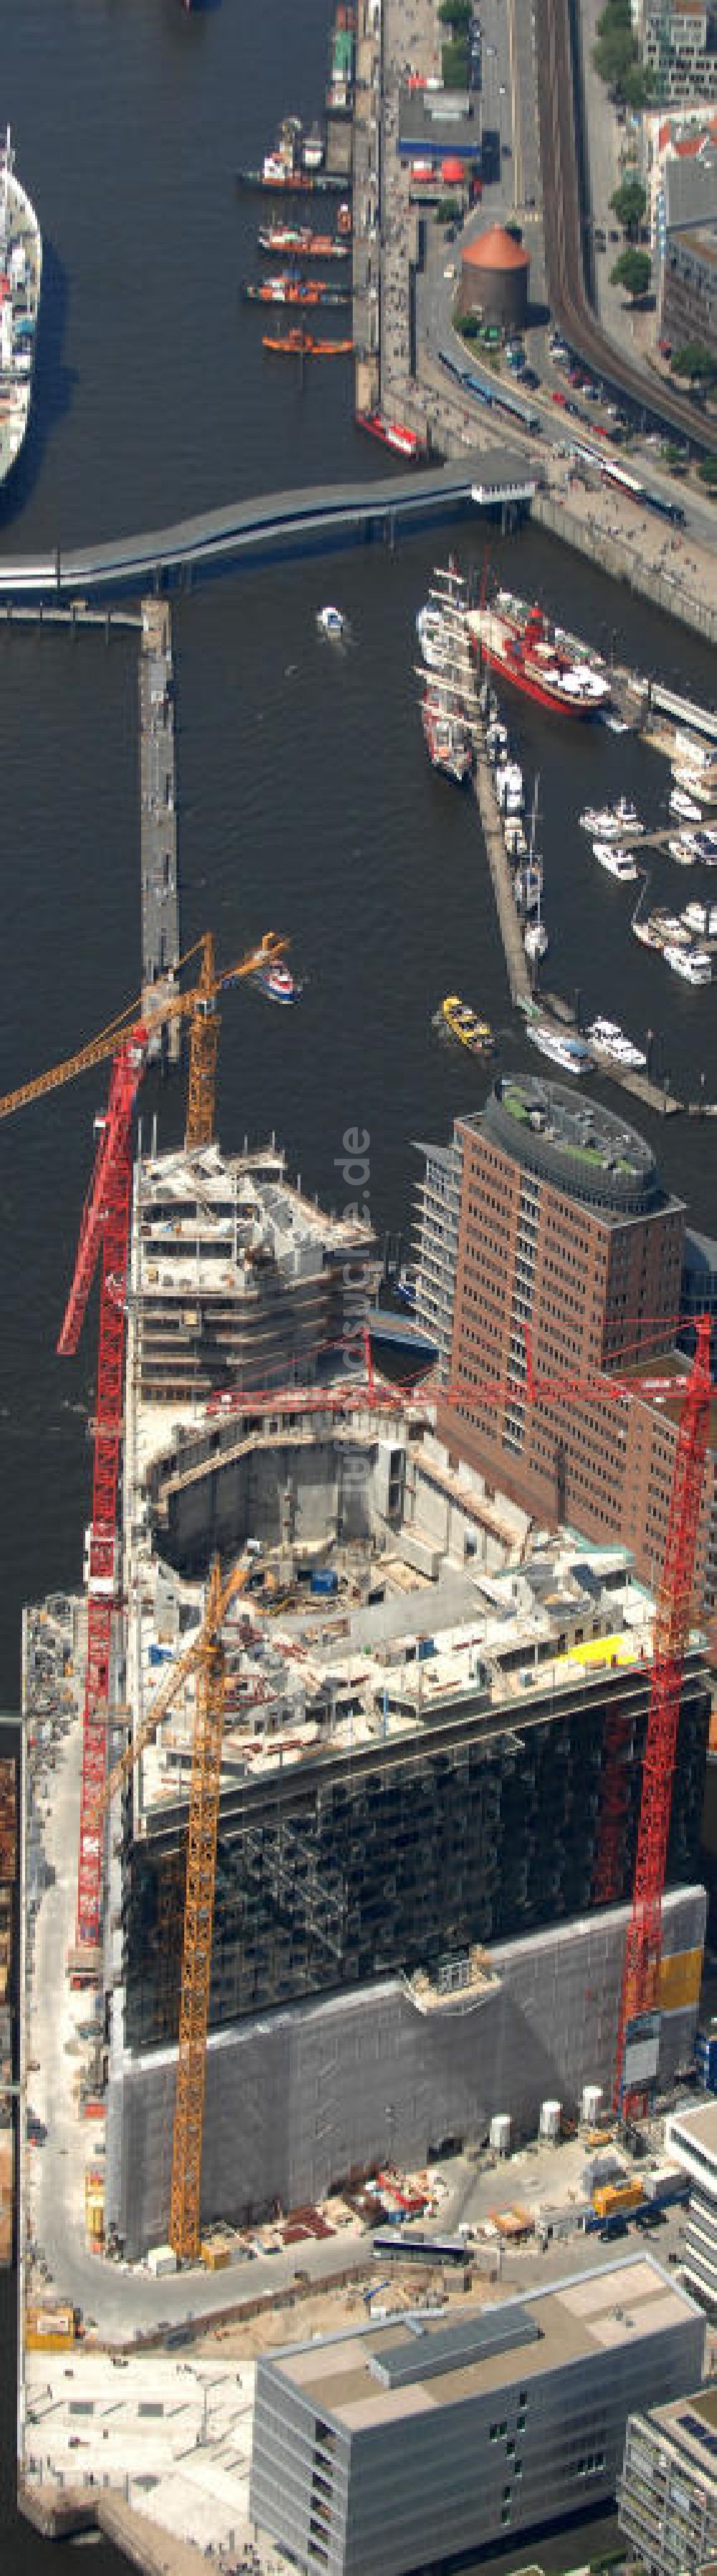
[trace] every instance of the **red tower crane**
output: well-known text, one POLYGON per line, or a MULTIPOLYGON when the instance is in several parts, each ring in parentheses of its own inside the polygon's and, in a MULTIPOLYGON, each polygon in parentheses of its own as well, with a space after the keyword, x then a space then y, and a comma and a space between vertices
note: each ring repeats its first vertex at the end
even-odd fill
MULTIPOLYGON (((692 1613, 696 1553, 712 1397, 710 1316, 697 1320, 695 1354, 684 1388, 677 1439, 664 1560, 656 1601, 651 1683, 631 1915, 626 1935, 613 2088, 613 2108, 626 2116, 644 2104, 658 2065, 659 2028, 654 2019, 659 2005, 662 1912, 684 1657, 692 1613)), ((547 1380, 536 1375, 527 1336, 525 1377, 508 1386, 497 1379, 440 1390, 443 1400, 490 1404, 509 1393, 521 1403, 620 1400, 635 1394, 657 1401, 676 1395, 675 1377, 595 1373, 547 1380)), ((624 1809, 617 1775, 623 1745, 618 1711, 608 1715, 606 1776, 594 1880, 595 1901, 610 1900, 624 1809)))
POLYGON ((113 1611, 117 1598, 117 1493, 123 1402, 124 1321, 132 1166, 131 1132, 134 1103, 146 1056, 146 1046, 132 1038, 120 1050, 112 1066, 107 1113, 102 1122, 93 1174, 83 1214, 74 1274, 58 1344, 59 1353, 72 1355, 76 1351, 94 1272, 101 1251, 101 1277, 92 1506, 87 1583, 87 1622, 78 1875, 77 1936, 81 1952, 93 1954, 99 1942, 103 1839, 94 1811, 105 1773, 113 1611))
POLYGON ((101 1257, 100 1311, 94 1439, 92 1515, 89 1554, 77 1917, 77 1951, 70 1962, 75 1975, 92 1974, 96 1968, 101 1918, 103 1832, 97 1804, 105 1777, 113 1612, 118 1604, 117 1495, 123 1411, 124 1326, 131 1187, 131 1130, 134 1102, 152 1042, 168 1020, 190 1020, 189 1096, 186 1139, 189 1149, 211 1142, 214 1130, 214 1093, 218 1030, 217 996, 226 985, 255 973, 281 954, 286 944, 268 931, 260 944, 219 975, 216 971, 213 936, 207 933, 180 963, 183 967, 201 950, 200 978, 191 989, 177 989, 141 1019, 135 1004, 71 1057, 0 1098, 0 1120, 102 1061, 112 1060, 108 1106, 100 1123, 95 1163, 83 1213, 72 1284, 58 1344, 61 1355, 75 1353, 95 1270, 101 1257))
POLYGON ((680 1415, 663 1570, 657 1597, 650 1696, 631 1917, 626 1937, 618 2026, 613 2107, 627 2115, 644 2103, 654 2036, 642 2019, 658 2006, 661 1951, 661 1907, 664 1888, 684 1656, 691 1620, 696 1550, 712 1396, 710 1363, 711 1329, 709 1316, 697 1323, 695 1353, 680 1415))

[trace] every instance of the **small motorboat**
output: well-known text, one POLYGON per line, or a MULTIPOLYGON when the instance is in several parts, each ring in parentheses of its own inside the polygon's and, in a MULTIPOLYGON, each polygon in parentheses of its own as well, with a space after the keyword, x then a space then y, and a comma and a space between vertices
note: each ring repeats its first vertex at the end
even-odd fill
POLYGON ((472 1053, 481 1056, 491 1053, 495 1043, 491 1027, 454 993, 444 997, 437 1018, 437 1024, 472 1053))
POLYGON ((690 823, 699 823, 702 819, 700 806, 680 788, 672 788, 669 797, 669 805, 670 811, 676 814, 684 821, 690 823))
POLYGON ((630 852, 616 844, 596 839, 593 843, 593 854, 600 865, 621 882, 631 882, 637 879, 639 871, 635 861, 630 852))
POLYGON ((528 923, 524 931, 524 946, 527 957, 531 960, 538 960, 546 954, 549 944, 548 934, 544 922, 539 918, 528 923))
POLYGON ((321 633, 335 640, 344 640, 347 630, 347 623, 341 611, 334 604, 325 604, 317 614, 317 627, 321 633))
POLYGON ((258 988, 269 1002, 284 1006, 292 1004, 297 1000, 301 991, 301 987, 288 968, 280 964, 274 963, 259 968, 254 979, 258 988))

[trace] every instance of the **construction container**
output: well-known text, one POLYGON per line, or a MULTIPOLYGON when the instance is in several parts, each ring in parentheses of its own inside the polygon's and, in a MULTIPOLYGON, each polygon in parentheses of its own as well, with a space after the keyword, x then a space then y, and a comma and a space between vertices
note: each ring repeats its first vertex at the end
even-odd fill
POLYGON ((620 2184, 609 2184, 595 2190, 593 2194, 593 2207, 596 2215, 603 2220, 615 2215, 628 2213, 642 2205, 645 2195, 644 2187, 642 2181, 627 2181, 620 2184))
POLYGON ((104 2182, 101 2173, 92 2171, 85 2174, 85 2223, 91 2250, 95 2251, 100 2249, 104 2241, 104 2182))
POLYGON ((200 2258, 205 2268, 212 2272, 225 2268, 229 2265, 233 2248, 227 2239, 211 2239, 200 2243, 200 2258))
POLYGON ((149 2249, 147 2256, 147 2269, 154 2278, 160 2278, 176 2272, 177 2268, 177 2258, 173 2249, 166 2243, 149 2249))
POLYGON ((601 2087, 594 2085, 586 2084, 583 2088, 581 2100, 581 2121, 590 2128, 595 2127, 603 2101, 603 2092, 601 2087))
POLYGON ((32 2351, 60 2351, 75 2343, 77 2331, 77 2311, 71 2307, 42 2308, 33 2306, 27 2308, 24 2340, 26 2349, 32 2351))
POLYGON ((336 1569, 324 1567, 314 1569, 310 1578, 310 1590, 313 1595, 335 1595, 338 1589, 338 1575, 336 1569))
POLYGON ((686 2200, 689 2196, 689 2178, 682 2169, 668 2164, 664 2164, 645 2172, 642 2188, 644 2198, 652 2207, 661 2207, 686 2200))
POLYGON ((493 2117, 490 2124, 490 2146, 494 2153, 503 2156, 509 2155, 511 2138, 511 2120, 509 2114, 500 2114, 493 2117))
POLYGON ((540 2114, 540 2137, 555 2143, 560 2139, 561 2130, 562 2105, 557 2099, 546 2099, 541 2103, 540 2114))

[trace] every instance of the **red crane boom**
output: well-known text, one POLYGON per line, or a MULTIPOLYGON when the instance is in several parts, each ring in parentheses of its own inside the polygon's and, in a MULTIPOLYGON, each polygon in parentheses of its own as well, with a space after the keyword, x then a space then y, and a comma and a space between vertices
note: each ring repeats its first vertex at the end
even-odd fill
POLYGON ((97 1818, 97 1802, 105 1777, 113 1612, 117 1601, 116 1512, 123 1400, 124 1303, 126 1287, 132 1169, 131 1136, 133 1107, 144 1064, 143 1033, 139 1031, 121 1047, 112 1065, 107 1113, 102 1122, 93 1174, 84 1209, 74 1273, 58 1345, 61 1354, 75 1352, 100 1250, 102 1258, 93 1468, 93 1488, 87 1593, 87 1647, 85 1677, 78 1877, 77 1936, 81 1951, 94 1951, 100 1939, 103 1834, 97 1818))

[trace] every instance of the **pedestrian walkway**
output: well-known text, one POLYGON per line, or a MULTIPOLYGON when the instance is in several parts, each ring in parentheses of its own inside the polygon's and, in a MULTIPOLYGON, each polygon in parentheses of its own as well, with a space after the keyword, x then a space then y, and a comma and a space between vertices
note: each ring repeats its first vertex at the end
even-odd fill
MULTIPOLYGON (((142 635, 139 662, 140 719, 142 986, 144 1007, 150 1000, 155 1010, 163 989, 168 994, 180 957, 176 827, 176 776, 171 609, 167 601, 148 599, 142 605, 142 635)), ((170 1061, 177 1062, 180 1044, 180 1022, 170 1021, 163 1032, 170 1061)), ((163 1041, 159 1035, 153 1044, 158 1051, 163 1041)))

